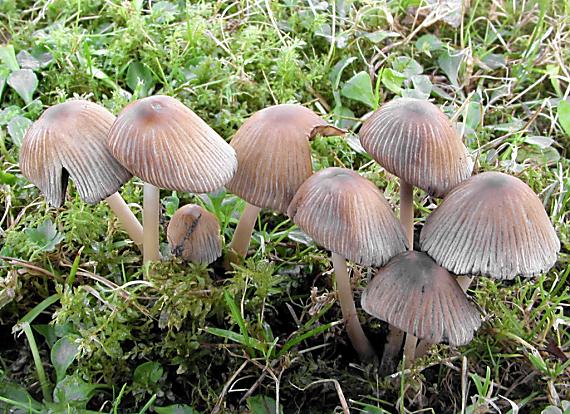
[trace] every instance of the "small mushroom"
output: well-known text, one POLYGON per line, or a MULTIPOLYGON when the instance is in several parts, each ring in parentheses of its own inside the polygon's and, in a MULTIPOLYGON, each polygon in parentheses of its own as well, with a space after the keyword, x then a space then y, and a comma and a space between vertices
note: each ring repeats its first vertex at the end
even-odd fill
MULTIPOLYGON (((481 321, 477 308, 466 296, 452 275, 445 269, 437 265, 429 256, 422 252, 409 251, 393 257, 389 263, 378 271, 363 293, 361 301, 362 307, 366 312, 416 337, 424 339, 431 343, 446 342, 453 346, 465 345, 472 340, 474 332, 479 328, 481 321)), ((406 361, 409 356, 405 352, 406 361)))
POLYGON ((211 213, 207 211, 200 206, 193 204, 188 204, 178 209, 173 216, 167 228, 167 237, 171 250, 172 254, 185 260, 194 263, 209 264, 215 261, 221 254, 220 227, 217 218, 211 213))
POLYGON ((336 276, 339 299, 348 334, 353 346, 363 360, 367 360, 375 355, 374 350, 364 333, 358 319, 353 297, 350 279, 347 271, 346 258, 364 266, 382 266, 392 257, 407 250, 406 241, 401 224, 397 220, 380 190, 372 183, 351 170, 340 168, 327 168, 314 174, 301 185, 289 206, 288 213, 292 220, 317 243, 332 252, 332 260, 336 276))
POLYGON ((422 249, 439 264, 455 274, 478 274, 499 279, 512 279, 518 275, 528 277, 546 272, 555 264, 560 246, 560 242, 540 200, 534 192, 521 179, 499 172, 486 172, 474 176, 454 188, 428 218, 421 232, 420 242, 422 249))
POLYGON ((229 247, 240 257, 246 256, 254 225, 261 208, 268 208, 285 214, 290 202, 299 187, 312 173, 311 151, 309 141, 318 134, 326 136, 344 134, 344 131, 331 126, 309 109, 297 104, 285 104, 268 107, 257 112, 242 125, 229 143, 236 151, 238 162, 237 172, 227 186, 229 190, 246 201, 246 206, 229 247))
POLYGON ((48 108, 28 130, 23 140, 20 155, 20 166, 23 174, 38 187, 52 206, 60 207, 64 201, 69 177, 73 180, 80 198, 87 203, 94 204, 105 199, 134 242, 142 247, 143 239, 143 228, 117 191, 127 181, 131 178, 131 174, 114 158, 107 146, 107 134, 115 119, 114 115, 100 105, 84 100, 71 100, 48 108))
POLYGON ((144 230, 144 262, 159 259, 159 188, 200 193, 212 191, 226 184, 232 177, 237 167, 237 162, 234 151, 220 136, 192 111, 177 100, 171 97, 158 95, 141 99, 128 105, 118 116, 109 133, 109 147, 116 158, 134 175, 145 181, 143 218, 144 230))

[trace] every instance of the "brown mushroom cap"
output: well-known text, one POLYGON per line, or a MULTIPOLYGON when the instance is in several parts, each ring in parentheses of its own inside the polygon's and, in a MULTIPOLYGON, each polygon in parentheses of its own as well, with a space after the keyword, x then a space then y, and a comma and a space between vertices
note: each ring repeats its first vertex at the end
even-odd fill
POLYGON ((436 106, 428 101, 411 98, 400 98, 385 104, 363 123, 359 134, 362 145, 371 156, 388 171, 412 185, 419 187, 436 197, 442 197, 459 183, 471 175, 473 164, 464 146, 446 115, 436 106))
POLYGON ((454 278, 443 268, 439 266, 423 252, 409 251, 394 257, 385 267, 380 269, 364 291, 361 300, 362 308, 368 313, 395 326, 404 331, 432 343, 446 342, 453 346, 463 345, 471 341, 474 333, 479 327, 481 323, 479 312, 472 302, 468 299, 454 278))
POLYGON ((406 239, 401 226, 381 192, 373 183, 351 170, 340 168, 327 168, 314 174, 302 184, 289 206, 288 213, 289 217, 318 244, 333 252, 362 265, 382 265, 395 255, 406 250, 406 239))
POLYGON ((229 190, 251 204, 263 208, 268 208, 286 214, 288 205, 299 187, 312 173, 312 165, 309 141, 317 134, 326 135, 339 135, 345 132, 329 125, 311 110, 300 105, 292 104, 284 104, 269 107, 257 112, 242 125, 231 140, 230 145, 235 149, 238 160, 238 168, 233 178, 227 185, 229 190))
POLYGON ((117 159, 134 175, 159 188, 200 193, 212 191, 225 185, 233 175, 237 167, 237 162, 234 150, 208 125, 188 108, 174 98, 160 95, 141 99, 130 104, 120 113, 109 134, 109 147, 117 159))
POLYGON ((500 279, 512 279, 517 275, 528 277, 545 272, 555 264, 560 246, 560 242, 540 200, 534 192, 520 179, 498 172, 487 172, 472 177, 462 183, 450 192, 439 207, 429 216, 421 233, 420 242, 422 248, 443 267, 456 274, 479 274, 500 279))
POLYGON ((114 193, 127 181, 131 178, 131 174, 114 158, 107 146, 107 134, 115 119, 114 115, 101 106, 85 100, 71 100, 48 108, 28 130, 23 140, 20 155, 20 167, 23 174, 41 190, 50 204, 58 208, 63 204, 69 177, 73 180, 81 199, 88 203, 97 203, 114 193))
POLYGON ((189 204, 178 209, 173 216, 167 228, 167 237, 173 254, 187 261, 195 263, 209 264, 215 261, 221 254, 220 227, 217 218, 213 214, 194 204, 189 204))

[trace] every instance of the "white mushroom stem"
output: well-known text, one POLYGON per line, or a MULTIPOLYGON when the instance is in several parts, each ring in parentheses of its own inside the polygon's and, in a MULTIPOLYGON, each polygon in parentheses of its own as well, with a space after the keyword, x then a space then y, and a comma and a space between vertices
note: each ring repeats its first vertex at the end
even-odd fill
POLYGON ((235 231, 231 242, 229 246, 238 256, 236 259, 245 257, 249 246, 254 226, 261 208, 250 204, 246 202, 246 205, 235 231))
POLYGON ((350 278, 348 274, 345 257, 332 252, 332 261, 335 273, 338 295, 342 313, 346 326, 347 333, 352 345, 363 361, 367 361, 375 357, 375 353, 372 346, 361 327, 356 311, 352 290, 350 278))
POLYGON ((144 189, 143 212, 143 231, 144 235, 143 254, 143 262, 146 263, 150 261, 157 261, 160 259, 159 246, 159 188, 151 184, 144 182, 144 189))
MULTIPOLYGON (((408 249, 413 251, 414 233, 413 192, 413 186, 400 178, 400 221, 403 227, 408 243, 408 249)), ((403 340, 404 332, 392 325, 389 328, 389 333, 382 358, 381 369, 384 373, 389 373, 396 365, 396 360, 403 340)), ((411 364, 414 359, 414 353, 417 340, 414 336, 407 334, 404 349, 404 354, 406 357, 406 364, 411 364)))
POLYGON ((108 197, 106 201, 113 212, 117 217, 133 242, 137 245, 141 247, 143 246, 143 227, 137 219, 124 200, 118 192, 116 192, 108 197))
MULTIPOLYGON (((427 353, 432 345, 434 345, 424 340, 421 340, 418 345, 416 349, 416 357, 421 357, 427 354, 427 353)), ((468 289, 473 279, 473 276, 457 276, 456 280, 463 291, 466 292, 468 289)))

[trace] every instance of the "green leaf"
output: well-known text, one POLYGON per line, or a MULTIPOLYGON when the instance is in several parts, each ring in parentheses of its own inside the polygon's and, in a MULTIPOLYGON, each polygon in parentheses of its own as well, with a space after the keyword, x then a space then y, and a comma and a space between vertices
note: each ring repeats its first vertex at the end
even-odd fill
POLYGON ((54 402, 59 403, 65 403, 74 402, 86 404, 93 395, 96 390, 102 388, 107 388, 107 386, 101 385, 94 385, 86 383, 79 376, 74 375, 70 376, 67 376, 57 384, 53 392, 54 402))
POLYGON ((32 121, 25 117, 20 115, 18 115, 10 120, 7 126, 7 130, 15 146, 19 148, 25 135, 25 134, 32 124, 32 121))
POLYGON ((375 32, 369 33, 364 34, 364 37, 371 41, 373 43, 379 43, 388 38, 399 37, 402 35, 398 33, 390 31, 379 31, 375 32))
POLYGON ((56 302, 60 299, 60 294, 53 294, 42 301, 33 308, 23 317, 19 320, 16 326, 24 324, 31 324, 35 319, 38 316, 50 306, 56 302))
MULTIPOLYGON (((0 396, 5 398, 22 404, 22 406, 25 406, 35 410, 42 410, 42 405, 38 401, 34 400, 25 388, 19 385, 0 381, 0 396)), ((13 408, 9 403, 5 403, 0 401, 0 409, 3 409, 5 407, 13 408)), ((6 412, 12 412, 11 410, 6 412)), ((14 412, 20 412, 19 410, 14 412)))
POLYGON ((570 102, 565 100, 561 100, 559 104, 557 109, 558 119, 559 122, 566 135, 570 137, 570 102))
POLYGON ((0 59, 8 68, 11 72, 18 71, 20 68, 17 61, 14 48, 11 44, 6 46, 0 46, 0 59))
POLYGON ((427 34, 418 38, 415 45, 418 50, 422 52, 431 57, 431 52, 439 50, 444 46, 440 39, 436 36, 432 34, 427 34))
POLYGON ((252 414, 275 414, 284 412, 281 405, 277 412, 276 406, 276 402, 272 397, 262 396, 259 395, 250 397, 245 401, 247 401, 247 405, 252 414))
POLYGON ((0 172, 0 184, 5 185, 14 185, 16 182, 17 178, 15 175, 1 171, 0 172))
POLYGON ((134 381, 139 382, 137 383, 148 385, 155 384, 159 381, 163 374, 164 370, 158 362, 153 361, 149 361, 139 365, 135 370, 133 375, 134 381))
POLYGON ((450 81, 454 86, 458 87, 458 77, 459 69, 464 57, 463 53, 453 53, 448 50, 442 53, 438 58, 438 65, 446 75, 450 81))
POLYGON ((178 209, 180 200, 177 196, 176 192, 173 192, 171 196, 164 197, 161 201, 165 209, 166 214, 168 217, 172 217, 178 209))
POLYGON ((155 85, 155 82, 151 70, 144 64, 140 62, 132 62, 129 66, 127 72, 126 78, 126 82, 130 89, 134 92, 138 91, 139 96, 143 97, 148 96, 155 85))
POLYGON ((418 62, 411 58, 406 56, 398 56, 392 63, 392 68, 397 72, 407 79, 411 78, 412 76, 421 75, 423 71, 423 68, 418 62))
POLYGON ((5 125, 7 125, 10 121, 10 120, 19 115, 20 115, 24 114, 21 108, 15 105, 10 105, 0 111, 0 126, 5 125))
POLYGON ((407 78, 396 71, 392 69, 388 68, 382 71, 382 76, 381 80, 383 85, 392 92, 396 94, 400 94, 402 90, 401 86, 407 78))
POLYGON ((334 66, 331 71, 329 75, 329 79, 332 85, 333 91, 338 90, 342 74, 345 68, 349 66, 353 62, 356 60, 356 57, 350 56, 352 57, 346 57, 338 61, 334 66))
POLYGON ((373 90, 371 78, 367 72, 361 71, 353 76, 351 79, 346 82, 341 91, 341 93, 344 97, 361 102, 373 109, 377 108, 377 101, 373 90))
POLYGON ((38 80, 36 74, 32 70, 28 69, 22 69, 12 73, 8 78, 7 82, 16 92, 24 101, 26 105, 30 104, 33 100, 33 95, 37 88, 38 84, 38 80))
POLYGON ((64 236, 57 231, 54 224, 51 220, 46 220, 39 226, 35 229, 29 229, 25 232, 28 237, 28 239, 38 246, 41 251, 50 251, 54 250, 57 245, 63 240, 64 236))
POLYGON ((65 375, 68 367, 74 362, 79 350, 78 345, 75 341, 73 336, 64 336, 55 343, 51 351, 51 361, 55 368, 56 372, 57 382, 61 381, 65 375))
POLYGON ((177 405, 173 405, 164 407, 154 407, 155 412, 158 414, 199 414, 199 412, 187 405, 175 404, 177 405))
POLYGON ((0 99, 2 98, 3 92, 5 88, 6 83, 10 73, 9 69, 5 66, 1 65, 3 66, 0 66, 0 99))

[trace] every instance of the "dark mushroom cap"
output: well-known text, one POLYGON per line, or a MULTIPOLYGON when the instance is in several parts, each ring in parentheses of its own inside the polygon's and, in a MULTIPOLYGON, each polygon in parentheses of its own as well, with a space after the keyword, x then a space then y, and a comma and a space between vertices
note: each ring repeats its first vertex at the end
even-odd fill
POLYGON ((560 246, 560 242, 540 200, 534 192, 520 179, 498 172, 487 172, 472 177, 462 183, 449 193, 440 206, 429 216, 421 233, 420 242, 422 250, 426 251, 438 263, 455 274, 479 274, 500 279, 512 279, 517 275, 528 277, 545 272, 555 264, 560 246))
POLYGON ((351 170, 340 168, 327 168, 314 174, 302 184, 289 206, 288 213, 289 217, 318 244, 359 264, 381 266, 393 256, 406 250, 406 238, 400 223, 394 215, 388 203, 378 188, 371 182, 351 170))
POLYGON ((299 187, 312 173, 312 164, 309 140, 317 134, 326 135, 339 135, 345 132, 329 125, 311 110, 300 105, 292 104, 285 104, 268 107, 257 112, 242 125, 229 143, 236 150, 238 161, 238 170, 227 186, 229 190, 251 204, 263 208, 268 208, 286 214, 288 205, 299 187))
POLYGON ((410 184, 421 188, 436 197, 442 197, 459 183, 471 175, 473 164, 464 146, 446 115, 436 106, 428 101, 410 98, 400 98, 385 104, 363 123, 359 134, 362 145, 371 156, 388 171, 410 184))
POLYGON ((109 147, 117 159, 134 175, 160 188, 200 193, 212 191, 225 185, 233 175, 237 167, 237 162, 234 150, 208 125, 188 108, 174 98, 165 96, 152 96, 131 103, 119 114, 109 133, 109 147))
POLYGON ((101 106, 85 100, 71 100, 48 108, 28 130, 23 140, 20 155, 20 167, 23 174, 39 188, 51 205, 59 207, 63 204, 69 177, 73 180, 81 199, 88 203, 97 203, 114 193, 127 181, 131 178, 131 174, 114 158, 107 146, 107 134, 115 119, 114 115, 101 106))
POLYGON ((446 270, 438 265, 423 252, 409 251, 394 257, 385 267, 380 269, 364 291, 361 300, 362 308, 368 313, 395 326, 404 331, 432 343, 446 342, 453 346, 464 345, 472 340, 474 331, 478 329, 481 323, 480 315, 476 307, 465 295, 453 276, 446 270))
POLYGON ((221 254, 220 228, 217 218, 213 214, 194 204, 190 204, 182 207, 176 211, 169 224, 167 230, 167 238, 171 248, 172 254, 185 260, 195 263, 209 264, 215 261, 221 254))

